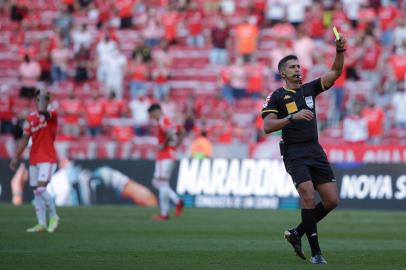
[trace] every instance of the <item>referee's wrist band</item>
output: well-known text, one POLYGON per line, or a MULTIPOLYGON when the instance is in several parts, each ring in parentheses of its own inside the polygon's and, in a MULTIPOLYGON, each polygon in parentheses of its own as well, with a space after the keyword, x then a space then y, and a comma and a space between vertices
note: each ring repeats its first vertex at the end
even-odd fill
POLYGON ((338 53, 342 53, 346 51, 346 49, 336 49, 337 54, 338 53))

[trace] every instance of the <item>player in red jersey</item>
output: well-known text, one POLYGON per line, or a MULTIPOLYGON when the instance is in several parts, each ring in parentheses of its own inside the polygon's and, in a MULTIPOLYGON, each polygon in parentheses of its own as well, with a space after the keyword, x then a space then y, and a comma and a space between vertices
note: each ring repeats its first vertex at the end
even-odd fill
POLYGON ((54 232, 57 228, 59 224, 59 218, 56 211, 55 202, 47 190, 47 185, 56 169, 57 165, 57 157, 54 145, 57 129, 57 113, 49 106, 50 100, 50 95, 46 90, 36 91, 36 104, 38 110, 30 113, 24 124, 24 131, 23 136, 19 142, 14 156, 10 163, 10 169, 15 170, 19 159, 29 142, 30 138, 32 139, 32 144, 29 157, 29 169, 30 185, 34 191, 34 202, 38 224, 31 228, 27 229, 27 232, 54 232), (49 226, 46 225, 46 219, 47 209, 50 219, 49 226))
POLYGON ((151 119, 158 121, 158 146, 159 148, 156 157, 155 169, 152 183, 154 187, 158 189, 159 193, 160 210, 160 214, 153 216, 153 219, 160 221, 168 220, 169 218, 170 202, 174 203, 176 206, 176 215, 178 216, 183 212, 184 203, 170 186, 169 181, 175 164, 176 156, 175 154, 177 146, 182 142, 183 134, 180 127, 175 126, 169 119, 163 115, 161 107, 159 104, 153 104, 147 109, 151 119))

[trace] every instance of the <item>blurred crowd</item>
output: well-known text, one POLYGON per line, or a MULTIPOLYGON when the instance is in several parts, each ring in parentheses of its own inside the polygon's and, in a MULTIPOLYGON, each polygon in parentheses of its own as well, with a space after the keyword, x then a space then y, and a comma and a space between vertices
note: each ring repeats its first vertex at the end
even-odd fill
POLYGON ((198 138, 205 137, 216 143, 230 143, 234 142, 253 143, 264 140, 259 112, 264 97, 283 84, 277 69, 277 63, 284 55, 295 54, 299 57, 306 81, 318 77, 330 67, 335 53, 334 38, 331 29, 334 24, 348 40, 344 73, 329 92, 319 96, 317 109, 321 133, 337 141, 379 143, 399 143, 406 130, 406 2, 385 0, 207 0, 66 0, 56 1, 2 0, 0 12, 2 31, 10 32, 0 49, 0 55, 4 52, 12 53, 8 45, 16 45, 15 56, 19 63, 16 69, 17 87, 2 81, 0 99, 1 134, 21 133, 19 127, 29 108, 33 106, 32 98, 36 87, 48 87, 54 95, 53 102, 61 114, 60 139, 75 140, 81 136, 108 136, 119 141, 130 141, 134 138, 152 135, 154 130, 149 121, 147 111, 148 105, 158 101, 163 105, 164 112, 176 121, 181 122, 188 133, 198 138), (187 91, 176 85, 174 75, 181 70, 187 75, 188 67, 195 78, 192 90, 187 91), (190 62, 181 69, 179 60, 190 57, 190 62), (208 82, 214 85, 214 89, 205 90, 201 85, 208 82), (212 74, 207 78, 199 79, 203 73, 212 74), (394 135, 385 141, 386 134, 394 135), (123 38, 132 42, 122 43, 123 38))

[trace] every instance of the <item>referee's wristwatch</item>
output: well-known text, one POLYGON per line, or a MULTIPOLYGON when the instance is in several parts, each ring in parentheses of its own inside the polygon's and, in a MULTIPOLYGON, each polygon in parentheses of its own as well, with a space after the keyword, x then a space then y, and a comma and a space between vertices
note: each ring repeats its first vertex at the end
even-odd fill
POLYGON ((293 124, 294 119, 293 121, 293 114, 289 114, 287 117, 291 124, 292 122, 293 124))

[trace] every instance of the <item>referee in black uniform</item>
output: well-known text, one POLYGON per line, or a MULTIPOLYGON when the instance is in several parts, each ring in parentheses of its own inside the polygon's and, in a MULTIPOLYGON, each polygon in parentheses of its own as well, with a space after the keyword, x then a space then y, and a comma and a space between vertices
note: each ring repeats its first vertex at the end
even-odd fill
POLYGON ((302 221, 296 228, 285 231, 285 238, 293 247, 296 254, 303 259, 306 259, 301 246, 301 237, 306 233, 311 249, 312 255, 310 262, 316 264, 323 264, 327 263, 322 254, 318 243, 317 222, 324 218, 328 213, 338 205, 338 191, 335 178, 325 153, 318 141, 317 124, 315 109, 315 99, 317 95, 330 88, 342 73, 346 40, 341 36, 336 42, 336 54, 334 62, 330 70, 321 77, 308 83, 302 84, 300 63, 296 55, 289 55, 280 60, 278 67, 280 73, 285 83, 285 87, 275 90, 265 101, 262 111, 262 116, 264 120, 264 132, 269 133, 282 129, 282 140, 280 144, 281 152, 286 170, 291 176, 300 196, 301 206, 301 217, 302 221), (321 202, 315 205, 315 193, 317 189, 321 198, 321 202))

